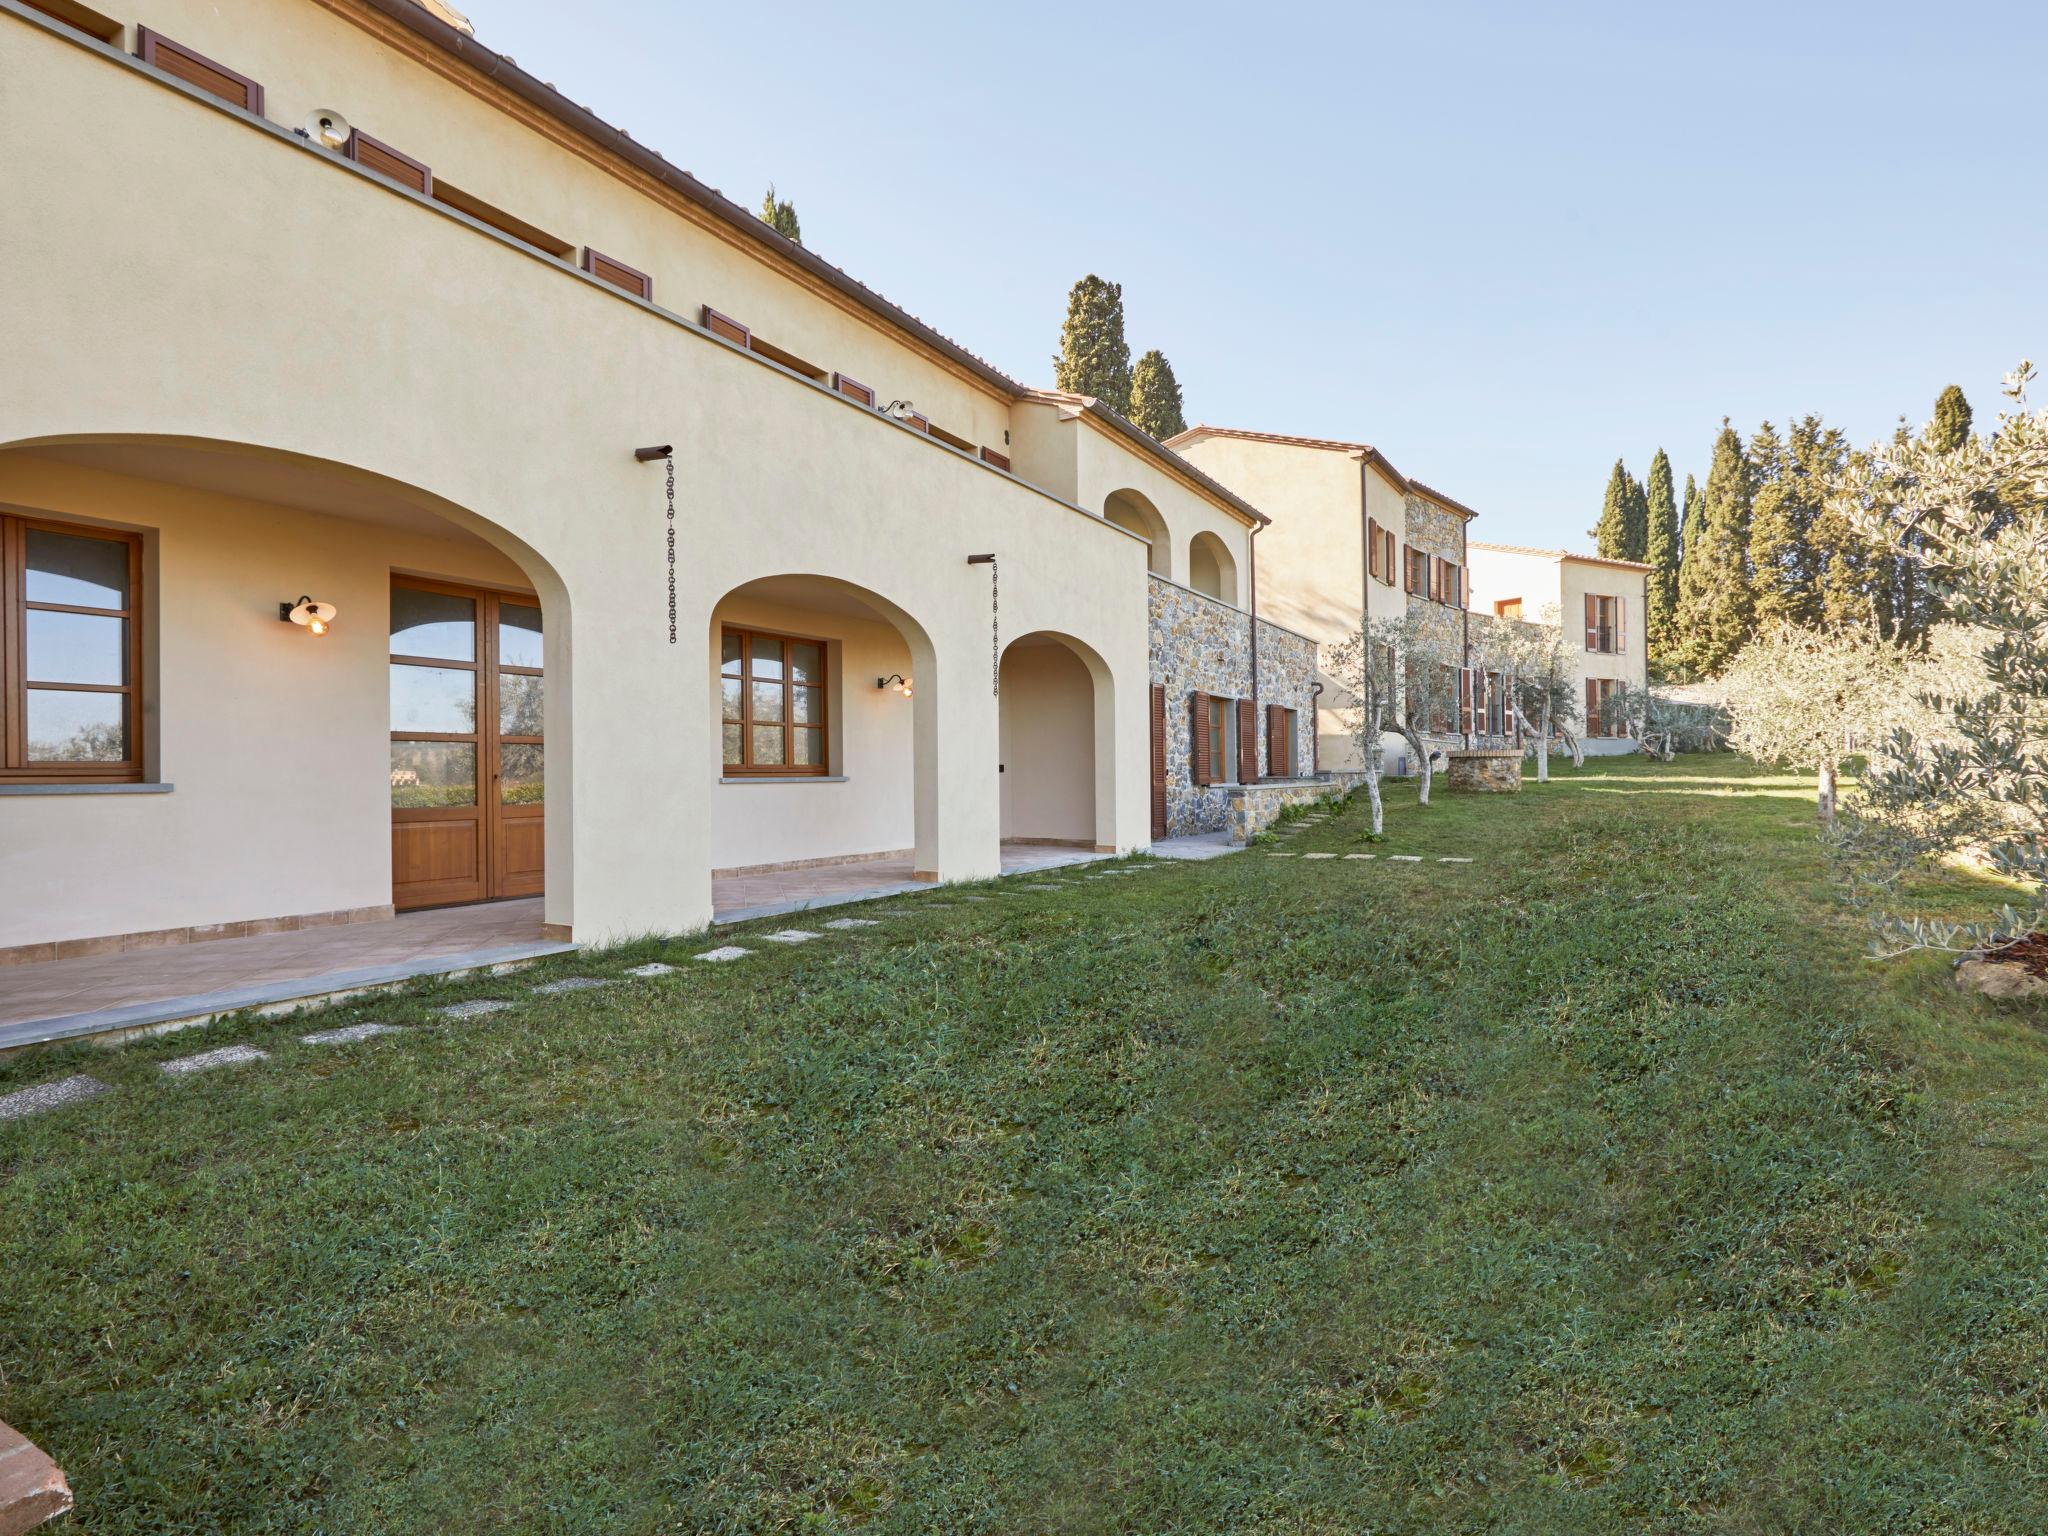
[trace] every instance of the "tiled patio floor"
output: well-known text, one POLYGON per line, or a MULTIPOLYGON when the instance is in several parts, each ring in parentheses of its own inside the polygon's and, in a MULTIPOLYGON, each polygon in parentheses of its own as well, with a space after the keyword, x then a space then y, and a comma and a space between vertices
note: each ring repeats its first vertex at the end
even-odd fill
MULTIPOLYGON (((533 898, 405 914, 390 920, 0 967, 0 1050, 52 1039, 200 1020, 221 1013, 392 983, 417 975, 518 961, 571 948, 542 938, 542 900, 533 898)), ((715 921, 732 922, 889 895, 932 891, 936 885, 914 881, 908 859, 878 859, 714 880, 715 921)), ((1078 848, 1006 845, 1001 855, 1005 875, 1105 858, 1078 848)))
POLYGON ((54 1036, 145 1025, 202 1015, 445 968, 458 957, 485 964, 565 947, 546 944, 542 937, 542 901, 534 898, 400 915, 390 920, 130 951, 0 968, 0 1048, 54 1036))

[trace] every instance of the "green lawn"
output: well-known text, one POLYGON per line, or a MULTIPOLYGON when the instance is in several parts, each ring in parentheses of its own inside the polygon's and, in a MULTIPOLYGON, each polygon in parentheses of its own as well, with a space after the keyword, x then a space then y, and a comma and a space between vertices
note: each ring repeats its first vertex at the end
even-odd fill
MULTIPOLYGON (((2048 1012, 1959 996, 1934 958, 1875 966, 1829 891, 1805 782, 1721 759, 1594 765, 1512 799, 1390 798, 1388 851, 1472 856, 1470 866, 1242 856, 1034 892, 1018 881, 878 903, 887 925, 712 967, 654 944, 333 1010, 319 1025, 370 1017, 421 1028, 340 1049, 298 1045, 303 1021, 254 1022, 104 1051, 83 1045, 0 1063, 0 1091, 90 1069, 116 1092, 0 1130, 0 1410, 71 1473, 85 1529, 98 1532, 820 1531, 961 1532, 2042 1531, 2048 1506, 2048 1012), (455 1024, 429 1008, 572 972, 608 976, 660 954, 681 971, 455 1024), (231 1039, 261 1045, 270 1059, 177 1082, 155 1062, 231 1039)), ((1286 851, 1364 851, 1362 806, 1287 840, 1286 851)))

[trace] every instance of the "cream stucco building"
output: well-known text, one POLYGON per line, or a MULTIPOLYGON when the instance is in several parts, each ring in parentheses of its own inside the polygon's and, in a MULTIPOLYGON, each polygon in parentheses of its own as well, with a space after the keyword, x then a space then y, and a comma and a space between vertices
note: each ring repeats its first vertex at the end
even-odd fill
POLYGON ((583 943, 703 925, 724 876, 893 856, 926 881, 994 875, 1011 845, 1137 850, 1159 831, 1220 828, 1253 790, 1296 785, 1312 760, 1308 604, 1254 618, 1255 502, 1088 399, 1022 386, 412 0, 125 0, 110 14, 66 0, 0 0, 0 330, 8 339, 0 407, 0 954, 23 958, 388 916, 395 909, 540 895, 551 934, 583 943), (1169 610, 1217 637, 1204 678, 1160 635, 1169 610), (1206 791, 1168 803, 1167 764, 1206 791))

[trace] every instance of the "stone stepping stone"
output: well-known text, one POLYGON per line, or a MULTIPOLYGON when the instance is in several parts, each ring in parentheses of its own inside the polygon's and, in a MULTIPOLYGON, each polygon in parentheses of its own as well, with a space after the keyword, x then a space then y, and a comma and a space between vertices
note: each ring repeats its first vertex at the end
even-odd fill
POLYGON ((1030 890, 1056 890, 1064 888, 1061 883, 1041 882, 1027 882, 1022 888, 1030 890))
POLYGON ((1371 853, 1349 853, 1342 856, 1347 860, 1372 860, 1377 859, 1378 855, 1371 853))
POLYGON ((790 945, 798 945, 823 936, 815 931, 792 928, 761 936, 767 941, 790 945))
POLYGON ((1409 855, 1388 855, 1389 861, 1398 862, 1412 862, 1417 863, 1422 862, 1421 856, 1409 855))
POLYGON ((675 967, 661 962, 650 962, 640 966, 629 968, 625 974, 635 977, 646 978, 670 974, 674 973, 675 967))
POLYGON ((1327 860, 1337 858, 1336 854, 1329 852, 1311 852, 1303 855, 1305 860, 1327 860))
POLYGON ((986 903, 994 900, 995 898, 983 895, 971 895, 963 898, 966 901, 972 903, 986 903))
POLYGON ((610 984, 602 979, 586 977, 570 977, 534 986, 529 989, 534 995, 555 995, 603 988, 610 984))
POLYGON ((380 1035, 405 1032, 401 1027, 375 1022, 365 1022, 353 1025, 308 1033, 300 1037, 301 1043, 312 1045, 337 1045, 354 1043, 380 1035))
POLYGON ((1444 856, 1438 858, 1437 862, 1452 864, 1469 864, 1475 861, 1470 857, 1460 857, 1444 856))
POLYGON ((186 1075, 228 1066, 240 1065, 266 1059, 267 1053, 252 1046, 237 1044, 222 1047, 159 1063, 159 1071, 167 1075, 186 1075))
POLYGON ((464 1019, 483 1016, 517 1007, 516 1003, 508 1000, 492 999, 480 999, 449 1005, 436 1010, 441 1016, 452 1019, 464 1019))
POLYGON ((752 952, 737 945, 725 945, 694 955, 695 960, 710 962, 724 962, 736 960, 752 952))
POLYGON ((824 926, 828 929, 841 930, 854 930, 880 926, 882 920, 861 918, 842 918, 827 922, 824 926))
POLYGON ((1296 854, 1289 852, 1268 852, 1267 857, 1276 859, 1297 857, 1296 854))
POLYGON ((89 1075, 80 1074, 0 1095, 0 1120, 11 1120, 93 1098, 109 1091, 108 1085, 89 1075))

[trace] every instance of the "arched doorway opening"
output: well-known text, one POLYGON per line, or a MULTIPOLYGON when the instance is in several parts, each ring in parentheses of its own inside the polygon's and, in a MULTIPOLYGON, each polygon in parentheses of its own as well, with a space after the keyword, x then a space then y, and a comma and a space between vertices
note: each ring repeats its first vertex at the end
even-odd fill
POLYGON ((922 624, 886 596, 851 582, 807 572, 756 577, 728 591, 713 607, 706 679, 716 761, 707 765, 718 803, 710 824, 714 906, 721 916, 790 901, 814 900, 938 876, 938 735, 936 652, 922 624))
POLYGON ((1164 519, 1150 500, 1135 490, 1121 489, 1110 494, 1104 503, 1104 519, 1112 524, 1149 541, 1148 568, 1153 575, 1170 577, 1171 544, 1164 519))
POLYGON ((1235 562, 1222 540, 1212 533, 1202 530, 1191 539, 1189 557, 1189 585, 1196 591, 1233 605, 1237 603, 1237 583, 1235 562))
POLYGON ((1114 852, 1114 699, 1111 673, 1095 651, 1073 637, 1048 630, 1017 636, 1004 650, 1000 664, 1001 837, 1006 847, 1062 846, 1114 852))
POLYGON ((135 578, 121 619, 134 643, 122 663, 127 702, 126 762, 110 779, 159 795, 142 837, 122 837, 120 816, 75 817, 31 856, 63 860, 67 873, 50 883, 65 910, 43 914, 57 933, 180 932, 190 937, 355 924, 409 908, 507 899, 508 912, 476 919, 479 935, 536 938, 573 923, 568 590, 547 561, 505 528, 428 490, 356 467, 268 446, 195 437, 78 434, 0 449, 0 504, 47 547, 45 578, 65 563, 59 547, 126 540, 135 578), (302 597, 333 609, 325 634, 287 619, 302 597))

